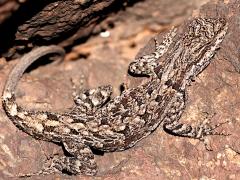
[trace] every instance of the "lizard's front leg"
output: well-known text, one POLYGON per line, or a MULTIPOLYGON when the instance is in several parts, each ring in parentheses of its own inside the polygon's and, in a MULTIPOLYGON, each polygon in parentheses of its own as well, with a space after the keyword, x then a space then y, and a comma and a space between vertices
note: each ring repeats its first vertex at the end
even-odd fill
MULTIPOLYGON (((211 135, 226 135, 226 134, 214 131, 218 128, 218 127, 227 122, 225 122, 214 125, 209 124, 206 120, 202 122, 197 126, 193 126, 188 124, 184 124, 178 121, 182 113, 185 108, 185 97, 184 92, 178 92, 175 101, 171 106, 169 112, 170 112, 164 120, 163 125, 164 130, 169 133, 174 135, 179 136, 197 139, 204 141, 204 137, 211 135)), ((208 150, 207 144, 205 144, 205 145, 208 150)))
POLYGON ((154 68, 158 66, 159 64, 159 60, 164 54, 168 49, 171 44, 172 44, 174 36, 176 35, 176 29, 174 28, 166 35, 161 43, 158 42, 156 38, 154 38, 155 44, 155 50, 153 53, 145 55, 136 59, 132 62, 130 63, 129 67, 129 71, 132 73, 136 75, 149 75, 154 74, 154 68))

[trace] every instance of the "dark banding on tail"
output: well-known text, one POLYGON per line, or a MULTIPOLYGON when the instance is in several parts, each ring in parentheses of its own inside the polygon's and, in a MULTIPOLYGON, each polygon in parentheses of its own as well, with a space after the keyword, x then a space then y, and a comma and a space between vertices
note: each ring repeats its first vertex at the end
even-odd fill
POLYGON ((19 127, 23 126, 24 122, 22 121, 27 115, 27 114, 23 112, 22 108, 20 107, 16 104, 15 95, 15 89, 19 80, 22 76, 26 69, 33 63, 40 58, 46 55, 51 54, 59 54, 62 60, 65 54, 65 53, 64 49, 60 47, 55 45, 50 45, 52 46, 45 46, 39 47, 26 54, 22 57, 19 60, 19 61, 16 66, 12 69, 6 82, 2 97, 2 101, 3 107, 5 111, 8 116, 13 122, 13 123, 19 127))

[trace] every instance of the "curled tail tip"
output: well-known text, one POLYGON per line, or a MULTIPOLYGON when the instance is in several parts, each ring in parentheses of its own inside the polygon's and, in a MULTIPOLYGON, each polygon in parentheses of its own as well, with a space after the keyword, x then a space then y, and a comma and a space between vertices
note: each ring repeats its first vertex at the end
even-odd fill
POLYGON ((5 86, 3 90, 2 99, 3 105, 9 104, 7 103, 11 101, 15 102, 15 99, 14 92, 18 82, 24 72, 31 64, 39 59, 39 58, 48 54, 56 53, 60 55, 62 58, 63 59, 65 54, 65 50, 61 47, 56 45, 52 45, 48 46, 42 46, 34 49, 30 52, 24 55, 19 62, 11 71, 6 81, 6 82, 5 86))

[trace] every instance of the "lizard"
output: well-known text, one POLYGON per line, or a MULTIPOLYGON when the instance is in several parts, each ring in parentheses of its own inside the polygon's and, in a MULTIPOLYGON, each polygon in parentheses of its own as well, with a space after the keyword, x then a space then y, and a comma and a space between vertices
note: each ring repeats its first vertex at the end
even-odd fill
POLYGON ((122 93, 115 97, 111 97, 112 89, 110 85, 101 86, 94 89, 83 90, 75 96, 74 101, 76 105, 69 112, 58 113, 46 111, 31 110, 27 110, 16 103, 16 98, 14 92, 18 82, 26 69, 35 61, 41 57, 52 53, 59 54, 63 59, 64 55, 64 50, 56 45, 39 47, 24 55, 13 69, 8 77, 2 96, 2 101, 3 107, 7 115, 17 127, 26 133, 37 139, 58 143, 62 145, 69 155, 56 155, 51 158, 49 165, 35 174, 48 174, 58 172, 66 172, 73 175, 83 174, 86 175, 95 175, 97 172, 97 166, 92 149, 96 149, 106 152, 121 151, 132 147, 139 141, 147 136, 161 125, 165 131, 171 134, 179 136, 197 139, 203 141, 206 136, 223 134, 214 130, 221 125, 221 123, 213 125, 207 122, 203 122, 198 125, 183 124, 179 120, 185 108, 186 98, 186 89, 191 83, 211 62, 213 57, 227 33, 228 25, 224 18, 212 17, 200 17, 191 19, 180 33, 175 27, 164 37, 161 43, 155 39, 155 51, 137 58, 129 64, 129 71, 134 74, 148 76, 148 79, 136 87, 124 89, 122 93))

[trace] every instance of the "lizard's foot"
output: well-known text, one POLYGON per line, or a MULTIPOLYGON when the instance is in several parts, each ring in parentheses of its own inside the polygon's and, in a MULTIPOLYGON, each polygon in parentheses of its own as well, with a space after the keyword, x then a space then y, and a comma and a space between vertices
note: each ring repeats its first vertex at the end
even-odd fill
POLYGON ((83 87, 87 86, 86 85, 86 79, 85 75, 82 74, 79 78, 76 79, 72 77, 70 79, 71 84, 72 88, 72 93, 73 91, 72 96, 74 97, 78 94, 80 93, 78 92, 82 92, 84 89, 83 87))
POLYGON ((15 177, 23 178, 35 176, 47 175, 56 173, 57 172, 61 172, 55 167, 54 166, 54 159, 59 159, 59 156, 55 155, 52 157, 47 159, 45 163, 44 162, 44 167, 40 170, 36 172, 33 173, 19 174, 15 177))
POLYGON ((35 176, 50 175, 48 174, 61 173, 59 172, 65 173, 71 175, 83 174, 86 175, 95 175, 97 172, 97 167, 95 163, 91 164, 93 163, 91 161, 87 162, 82 159, 76 159, 75 157, 71 157, 59 156, 55 155, 52 159, 48 160, 47 161, 44 166, 46 166, 41 170, 37 172, 33 173, 21 174, 19 174, 15 177, 23 178, 35 176))
POLYGON ((173 135, 179 136, 192 138, 197 139, 203 142, 207 150, 211 150, 210 145, 209 147, 208 143, 205 138, 206 136, 217 135, 226 136, 231 135, 226 133, 216 131, 217 128, 229 122, 230 121, 227 121, 213 125, 209 124, 208 120, 207 119, 204 121, 199 125, 195 127, 190 126, 192 125, 183 124, 178 122, 166 123, 163 126, 164 130, 169 133, 173 135))
POLYGON ((229 121, 224 121, 226 122, 217 123, 219 124, 212 125, 207 122, 202 122, 204 123, 200 124, 198 129, 196 139, 198 139, 204 143, 205 147, 208 151, 212 151, 212 149, 209 143, 205 137, 208 136, 214 136, 212 135, 221 136, 227 136, 231 135, 229 133, 221 132, 216 131, 217 128, 220 127, 225 124, 229 123, 229 121))
POLYGON ((55 155, 47 160, 44 164, 44 165, 43 169, 39 171, 34 173, 24 174, 20 174, 16 177, 28 177, 40 175, 45 175, 62 172, 67 174, 74 175, 82 174, 85 175, 95 175, 97 172, 97 167, 96 163, 94 159, 94 155, 89 147, 81 143, 75 142, 71 140, 67 140, 69 141, 63 143, 65 149, 70 155, 70 157, 66 156, 63 156, 55 155))

